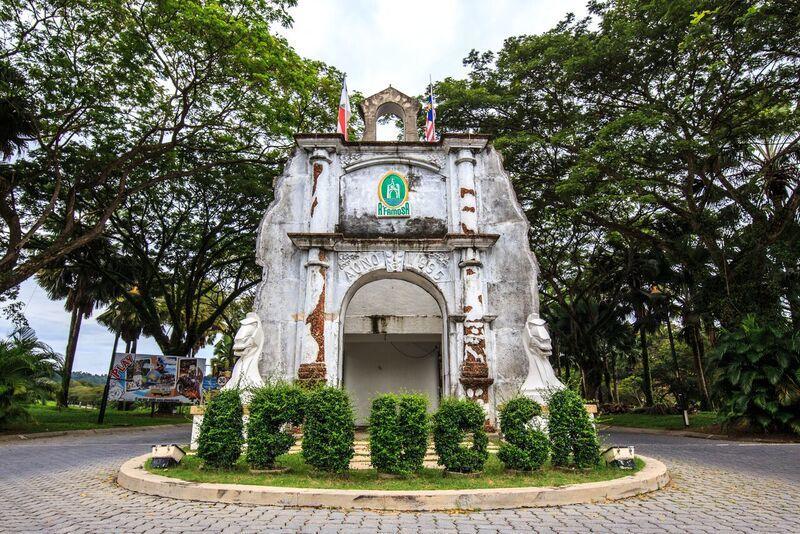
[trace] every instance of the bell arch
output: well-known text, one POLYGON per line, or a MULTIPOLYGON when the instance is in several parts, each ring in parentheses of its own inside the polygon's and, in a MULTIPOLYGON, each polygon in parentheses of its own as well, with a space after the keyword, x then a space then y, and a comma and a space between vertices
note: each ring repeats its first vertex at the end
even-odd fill
POLYGON ((359 105, 359 111, 364 122, 364 133, 361 141, 376 141, 377 135, 377 122, 380 117, 389 114, 395 114, 403 120, 403 141, 410 142, 419 140, 416 121, 421 105, 417 100, 390 86, 389 87, 363 100, 359 105))

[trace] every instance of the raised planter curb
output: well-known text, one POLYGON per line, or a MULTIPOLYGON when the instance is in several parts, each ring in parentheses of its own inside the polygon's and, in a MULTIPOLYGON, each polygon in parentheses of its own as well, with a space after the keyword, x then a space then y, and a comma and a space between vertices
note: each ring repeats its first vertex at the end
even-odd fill
POLYGON ((132 426, 86 429, 45 432, 21 434, 10 434, 0 435, 0 443, 4 442, 25 440, 40 439, 67 436, 78 436, 100 434, 110 434, 125 433, 139 430, 143 431, 157 429, 171 429, 188 427, 192 426, 190 421, 185 423, 140 426, 132 426))
POLYGON ((244 504, 302 507, 319 507, 403 511, 478 510, 555 506, 617 500, 655 491, 665 487, 670 479, 665 465, 656 459, 640 456, 646 464, 642 470, 632 475, 613 480, 569 485, 560 487, 517 487, 463 490, 434 490, 400 491, 298 488, 212 483, 195 483, 153 474, 142 468, 150 455, 146 454, 125 462, 120 469, 117 479, 118 485, 130 490, 151 495, 187 500, 244 504))
POLYGON ((702 439, 753 443, 782 444, 800 443, 800 437, 796 440, 786 440, 745 436, 732 436, 721 434, 706 433, 693 431, 633 427, 615 426, 598 424, 598 430, 612 432, 620 432, 637 434, 662 435, 702 439))

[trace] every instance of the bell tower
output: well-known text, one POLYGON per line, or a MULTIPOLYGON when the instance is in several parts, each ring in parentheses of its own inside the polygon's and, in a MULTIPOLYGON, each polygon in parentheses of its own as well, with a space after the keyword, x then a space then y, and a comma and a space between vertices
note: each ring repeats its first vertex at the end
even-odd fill
POLYGON ((390 86, 375 94, 364 99, 359 105, 359 112, 365 125, 362 141, 376 141, 377 121, 385 115, 393 114, 402 119, 404 128, 403 142, 419 141, 416 120, 421 107, 420 102, 390 86))

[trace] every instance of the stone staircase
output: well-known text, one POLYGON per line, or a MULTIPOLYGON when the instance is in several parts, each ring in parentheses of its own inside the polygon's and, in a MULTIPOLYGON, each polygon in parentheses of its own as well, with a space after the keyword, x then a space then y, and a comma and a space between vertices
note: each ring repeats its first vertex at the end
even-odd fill
MULTIPOLYGON (((350 469, 371 469, 370 459, 369 444, 367 440, 355 440, 354 445, 355 453, 350 463, 350 469)), ((432 444, 429 444, 423 463, 423 467, 438 469, 442 468, 437 463, 438 458, 432 444)), ((289 450, 289 454, 300 453, 301 449, 301 440, 298 439, 297 443, 289 450)), ((488 449, 490 453, 497 453, 498 447, 496 444, 490 443, 488 449)), ((469 446, 465 442, 464 446, 469 446)))

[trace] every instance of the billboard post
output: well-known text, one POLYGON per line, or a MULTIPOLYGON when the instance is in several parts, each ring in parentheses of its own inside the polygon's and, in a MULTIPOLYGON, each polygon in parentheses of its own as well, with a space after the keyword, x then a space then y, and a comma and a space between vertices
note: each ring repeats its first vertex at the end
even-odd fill
POLYGON ((108 400, 109 390, 110 386, 111 372, 113 368, 115 360, 115 356, 120 336, 120 332, 116 331, 115 338, 111 356, 109 368, 105 385, 98 418, 98 425, 103 423, 108 400))

